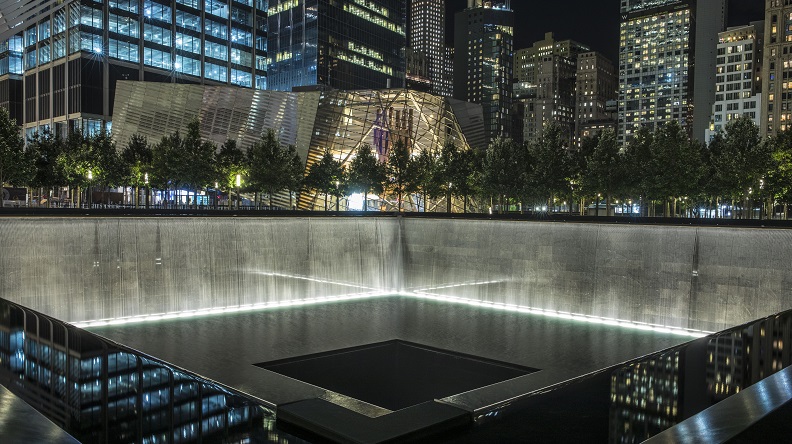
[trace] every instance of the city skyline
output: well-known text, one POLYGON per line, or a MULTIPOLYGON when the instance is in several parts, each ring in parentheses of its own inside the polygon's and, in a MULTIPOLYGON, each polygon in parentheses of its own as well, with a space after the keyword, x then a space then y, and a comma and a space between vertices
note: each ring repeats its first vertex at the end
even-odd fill
MULTIPOLYGON (((614 0, 604 7, 603 2, 592 2, 588 0, 572 0, 565 3, 565 7, 561 8, 554 2, 512 2, 511 7, 515 14, 516 22, 523 25, 515 27, 514 50, 530 47, 535 42, 543 39, 546 32, 553 32, 558 40, 572 39, 589 46, 594 50, 602 53, 612 61, 617 61, 619 28, 619 3, 614 0), (600 23, 595 34, 591 27, 573 18, 585 17, 588 23, 600 23), (533 9, 536 13, 530 14, 533 9)), ((728 26, 738 26, 764 18, 764 2, 755 0, 729 0, 728 26)), ((446 0, 446 44, 453 47, 453 15, 467 7, 467 0, 446 0)))

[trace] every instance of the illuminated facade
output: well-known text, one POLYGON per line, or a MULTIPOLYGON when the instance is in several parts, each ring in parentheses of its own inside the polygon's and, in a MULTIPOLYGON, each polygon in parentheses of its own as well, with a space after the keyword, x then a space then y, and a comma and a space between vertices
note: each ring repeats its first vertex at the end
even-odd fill
MULTIPOLYGON (((326 148, 345 165, 349 165, 359 145, 369 144, 381 161, 385 161, 395 142, 403 141, 415 156, 423 149, 439 151, 448 140, 463 150, 486 145, 480 106, 434 95, 404 89, 294 92, 267 91, 195 85, 173 85, 144 82, 119 82, 116 96, 117 112, 114 118, 114 139, 122 145, 134 134, 144 135, 153 143, 175 130, 184 130, 191 119, 200 118, 202 137, 220 144, 230 138, 245 150, 268 129, 275 129, 281 142, 286 145, 294 145, 308 168, 320 159, 326 148)), ((323 202, 323 195, 300 195, 299 208, 309 209, 323 202)), ((398 205, 384 197, 371 196, 370 208, 393 209, 398 205)), ((425 206, 417 197, 408 197, 404 208, 424 210, 425 206)), ((285 193, 275 199, 275 204, 287 207, 291 197, 285 193)), ((341 209, 351 208, 351 203, 345 201, 340 204, 341 209)))
POLYGON ((490 140, 499 137, 509 137, 511 132, 513 56, 514 16, 509 0, 494 1, 468 0, 468 8, 456 14, 454 42, 455 49, 453 97, 460 100, 482 104, 485 123, 485 129, 490 140))
POLYGON ((719 35, 718 53, 716 73, 716 94, 709 128, 705 131, 705 141, 708 143, 716 133, 722 131, 728 122, 742 116, 749 116, 758 127, 762 127, 762 115, 761 111, 762 99, 761 91, 762 51, 764 26, 762 22, 745 26, 731 28, 719 35))
POLYGON ((520 85, 520 99, 514 98, 524 103, 523 114, 522 136, 524 141, 533 141, 541 138, 545 126, 552 123, 560 126, 564 138, 568 143, 575 139, 576 115, 578 55, 589 51, 588 47, 571 40, 556 41, 552 33, 545 33, 545 39, 534 43, 532 47, 517 51, 515 57, 515 78, 520 85))
POLYGON ((609 106, 609 102, 614 103, 617 99, 618 79, 612 62, 596 51, 578 54, 576 81, 576 102, 575 134, 578 139, 599 133, 608 128, 615 128, 615 114, 609 106))
POLYGON ((762 95, 764 99, 762 113, 766 120, 761 127, 762 136, 775 136, 781 130, 792 128, 792 85, 788 82, 792 73, 792 5, 788 1, 776 0, 765 0, 764 49, 764 60, 762 78, 762 95))
POLYGON ((268 19, 268 90, 290 91, 294 88, 323 85, 338 89, 398 88, 404 87, 405 71, 404 49, 406 45, 405 14, 405 0, 349 0, 341 1, 319 0, 269 0, 268 19))
POLYGON ((412 51, 425 57, 427 67, 426 76, 430 84, 430 92, 439 95, 446 95, 447 90, 443 86, 443 82, 445 59, 445 0, 411 0, 410 12, 409 46, 412 51))
POLYGON ((677 121, 698 139, 709 125, 709 116, 715 97, 715 68, 718 33, 724 29, 727 6, 727 0, 622 0, 621 5, 619 72, 618 139, 621 144, 629 142, 641 126, 654 130, 666 122, 677 121))
POLYGON ((0 104, 10 108, 29 133, 37 129, 48 128, 62 133, 69 129, 80 128, 90 132, 109 126, 114 107, 113 98, 117 80, 142 80, 154 82, 228 84, 261 89, 266 88, 266 2, 261 0, 113 0, 104 2, 72 0, 42 2, 22 15, 17 2, 0 10, 6 19, 19 13, 21 22, 12 29, 0 30, 0 104), (12 103, 15 98, 22 103, 12 103))

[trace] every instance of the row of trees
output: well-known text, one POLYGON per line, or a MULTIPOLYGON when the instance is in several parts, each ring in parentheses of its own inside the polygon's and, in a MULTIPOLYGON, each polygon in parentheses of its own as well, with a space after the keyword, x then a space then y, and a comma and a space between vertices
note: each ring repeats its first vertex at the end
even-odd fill
POLYGON ((385 162, 381 163, 369 145, 361 145, 346 166, 328 151, 306 171, 294 147, 282 147, 272 130, 244 151, 231 139, 218 148, 214 143, 201 140, 198 120, 190 122, 185 133, 173 132, 152 146, 141 136, 134 136, 119 150, 104 132, 90 137, 75 132, 64 138, 44 131, 30 138, 26 147, 7 111, 0 109, 0 183, 41 188, 67 186, 78 191, 85 186, 151 188, 163 190, 241 190, 255 194, 256 206, 261 203, 260 196, 267 195, 271 206, 275 194, 289 190, 289 197, 300 191, 315 191, 328 209, 328 196, 338 199, 357 193, 385 197, 401 210, 406 199, 425 211, 431 208, 430 202, 445 203, 448 212, 455 197, 465 212, 473 201, 479 210, 487 207, 500 209, 539 205, 554 208, 561 202, 577 202, 581 210, 589 203, 635 202, 645 215, 699 214, 702 208, 711 209, 707 214, 721 215, 722 206, 752 211, 757 205, 771 212, 774 205, 792 202, 792 131, 762 141, 758 129, 748 117, 734 120, 707 145, 689 140, 683 128, 673 121, 654 132, 642 128, 627 147, 620 148, 612 130, 582 141, 578 147, 565 148, 560 128, 548 126, 539 140, 521 145, 510 140, 496 140, 484 151, 461 150, 451 142, 437 150, 422 149, 415 154, 402 139, 395 141, 385 162))
POLYGON ((65 138, 47 131, 35 134, 28 141, 27 148, 16 126, 5 111, 0 108, 0 183, 43 189, 67 187, 76 191, 71 195, 78 196, 85 187, 98 187, 104 190, 119 187, 133 187, 137 198, 140 188, 166 190, 187 190, 195 193, 202 190, 238 190, 255 193, 256 206, 260 204, 259 195, 265 193, 271 196, 286 189, 293 191, 299 190, 303 175, 303 165, 294 147, 282 147, 273 131, 269 131, 257 142, 244 151, 231 139, 218 148, 214 143, 201 140, 198 120, 190 122, 184 135, 177 131, 165 137, 153 147, 144 138, 135 134, 120 151, 109 136, 103 132, 88 136, 74 131, 65 138))

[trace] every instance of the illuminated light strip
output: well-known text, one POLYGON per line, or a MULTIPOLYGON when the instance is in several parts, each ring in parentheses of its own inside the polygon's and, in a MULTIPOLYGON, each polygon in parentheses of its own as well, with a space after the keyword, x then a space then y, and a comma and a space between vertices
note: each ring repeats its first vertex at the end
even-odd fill
POLYGON ((365 286, 334 281, 323 279, 309 278, 311 277, 270 272, 253 272, 253 274, 274 277, 280 277, 326 284, 330 284, 335 285, 367 290, 376 291, 380 291, 374 288, 365 286))
POLYGON ((485 285, 502 283, 507 281, 501 280, 497 281, 475 282, 448 285, 429 288, 414 290, 418 293, 422 293, 435 290, 444 289, 464 287, 485 285))
POLYGON ((302 306, 354 300, 370 299, 394 295, 394 292, 385 292, 376 291, 372 292, 357 293, 334 296, 327 296, 312 298, 239 305, 235 306, 219 307, 163 313, 135 316, 74 322, 70 323, 79 328, 85 328, 161 321, 162 320, 190 318, 198 316, 213 315, 241 312, 260 311, 287 307, 302 306))
POLYGON ((713 333, 708 331, 689 329, 610 318, 537 308, 523 306, 498 302, 483 301, 451 296, 446 296, 422 292, 402 292, 401 296, 455 303, 506 311, 539 315, 549 317, 597 324, 608 325, 623 328, 656 332, 696 338, 704 337, 713 333))

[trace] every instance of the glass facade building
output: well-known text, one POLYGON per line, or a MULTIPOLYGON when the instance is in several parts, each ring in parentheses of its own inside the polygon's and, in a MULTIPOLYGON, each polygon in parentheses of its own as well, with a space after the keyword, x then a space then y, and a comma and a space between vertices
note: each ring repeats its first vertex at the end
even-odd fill
POLYGON ((490 139, 510 136, 512 121, 511 113, 512 99, 514 14, 510 7, 510 1, 495 1, 469 0, 467 9, 456 14, 455 19, 454 43, 455 44, 453 98, 482 104, 486 131, 490 139))
MULTIPOLYGON (((115 86, 118 80, 141 80, 158 82, 227 84, 260 89, 266 89, 267 2, 262 0, 107 0, 47 1, 45 7, 35 8, 11 29, 0 30, 0 105, 8 106, 29 133, 44 128, 62 132, 69 128, 80 128, 90 132, 108 126, 112 115, 115 86), (19 88, 21 93, 12 93, 13 88, 19 88), (11 103, 15 98, 22 103, 11 103)), ((2 9, 3 16, 11 12, 2 9)))
POLYGON ((427 66, 426 76, 430 84, 430 91, 435 94, 447 96, 449 92, 444 86, 443 80, 446 54, 445 47, 445 26, 446 20, 444 0, 412 0, 410 8, 410 27, 409 31, 410 47, 412 51, 425 57, 427 66))
POLYGON ((406 13, 404 0, 269 0, 268 21, 268 90, 290 91, 294 88, 322 85, 337 89, 362 89, 396 87, 403 87, 405 79, 406 13))

